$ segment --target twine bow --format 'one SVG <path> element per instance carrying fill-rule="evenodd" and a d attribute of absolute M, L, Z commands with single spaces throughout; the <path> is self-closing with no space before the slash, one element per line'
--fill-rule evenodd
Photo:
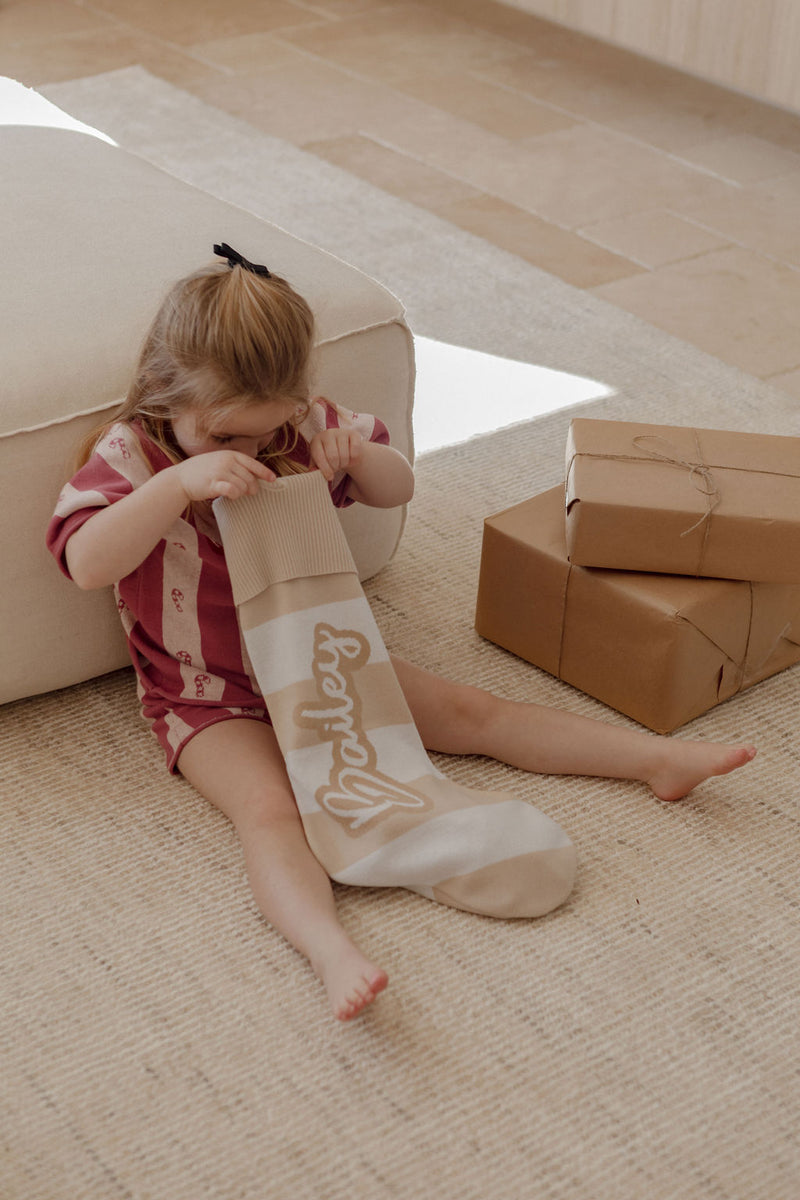
<path fill-rule="evenodd" d="M 633 445 L 642 450 L 650 457 L 688 471 L 694 487 L 706 498 L 706 510 L 695 523 L 681 533 L 681 537 L 688 536 L 704 523 L 706 527 L 701 563 L 706 541 L 708 537 L 711 515 L 721 500 L 721 495 L 710 468 L 704 462 L 697 432 L 692 429 L 699 461 L 693 462 L 682 457 L 676 447 L 665 438 L 659 435 L 639 435 L 633 439 Z M 662 452 L 642 444 L 646 442 L 660 443 L 669 452 Z"/>

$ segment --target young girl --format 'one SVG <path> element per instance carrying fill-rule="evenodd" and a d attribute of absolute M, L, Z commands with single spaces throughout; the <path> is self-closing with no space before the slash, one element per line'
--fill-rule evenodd
<path fill-rule="evenodd" d="M 330 881 L 308 846 L 280 751 L 242 641 L 211 501 L 219 496 L 235 500 L 282 474 L 319 469 L 336 505 L 396 506 L 411 500 L 414 474 L 405 458 L 391 446 L 382 422 L 309 397 L 314 321 L 307 303 L 283 280 L 222 244 L 214 252 L 227 259 L 178 282 L 163 302 L 144 344 L 130 391 L 113 422 L 94 434 L 82 451 L 83 465 L 62 493 L 48 532 L 48 544 L 64 572 L 82 589 L 114 586 L 138 682 L 143 713 L 163 748 L 170 771 L 179 772 L 232 821 L 241 840 L 252 890 L 263 914 L 308 960 L 327 991 L 334 1014 L 343 1021 L 358 1015 L 387 985 L 387 974 L 353 943 L 338 920 Z M 483 754 L 533 772 L 607 776 L 643 781 L 662 800 L 677 800 L 710 775 L 724 774 L 752 760 L 755 749 L 662 738 L 531 704 L 508 701 L 393 659 L 394 667 L 425 747 L 448 754 Z"/>

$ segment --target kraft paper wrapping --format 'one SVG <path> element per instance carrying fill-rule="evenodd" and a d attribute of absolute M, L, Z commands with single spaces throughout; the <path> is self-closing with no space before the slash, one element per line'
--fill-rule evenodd
<path fill-rule="evenodd" d="M 585 568 L 569 563 L 565 539 L 562 488 L 555 488 L 485 520 L 475 629 L 483 636 L 657 732 L 668 733 L 761 680 L 800 661 L 800 585 L 751 582 Z"/>
<path fill-rule="evenodd" d="M 571 424 L 567 443 L 566 508 L 567 545 L 570 561 L 577 565 L 733 579 L 800 583 L 800 438 L 576 418 Z"/>

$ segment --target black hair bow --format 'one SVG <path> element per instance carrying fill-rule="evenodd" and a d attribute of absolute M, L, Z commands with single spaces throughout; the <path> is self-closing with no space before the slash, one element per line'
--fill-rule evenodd
<path fill-rule="evenodd" d="M 237 265 L 248 271 L 266 278 L 270 278 L 271 274 L 266 266 L 252 263 L 246 259 L 240 254 L 226 243 L 222 243 L 213 245 L 213 250 L 214 254 L 227 259 L 228 265 L 232 268 Z"/>

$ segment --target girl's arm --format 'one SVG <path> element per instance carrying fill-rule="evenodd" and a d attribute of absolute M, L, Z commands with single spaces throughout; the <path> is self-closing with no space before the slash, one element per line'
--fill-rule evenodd
<path fill-rule="evenodd" d="M 67 567 L 74 582 L 83 589 L 93 589 L 109 585 L 123 578 L 143 562 L 190 503 L 224 496 L 235 499 L 246 493 L 256 493 L 259 479 L 275 480 L 274 473 L 250 456 L 234 451 L 223 450 L 191 457 L 180 463 L 160 471 L 131 493 L 95 513 L 70 537 L 65 549 Z"/>
<path fill-rule="evenodd" d="M 310 449 L 312 461 L 328 481 L 332 480 L 337 470 L 345 470 L 350 477 L 348 496 L 372 507 L 388 508 L 406 503 L 411 499 L 414 489 L 414 476 L 412 467 L 399 451 L 388 445 L 368 441 L 356 430 L 351 427 L 325 429 L 311 440 Z"/>

